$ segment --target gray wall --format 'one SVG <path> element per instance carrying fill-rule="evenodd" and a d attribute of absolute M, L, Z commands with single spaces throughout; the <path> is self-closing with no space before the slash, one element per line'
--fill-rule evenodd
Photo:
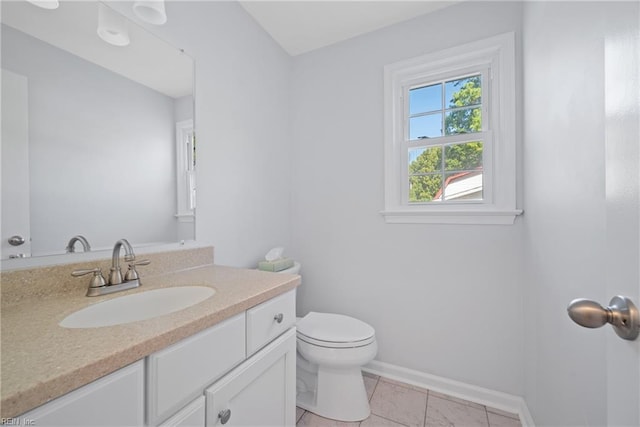
<path fill-rule="evenodd" d="M 76 234 L 85 234 L 94 248 L 110 248 L 117 239 L 125 237 L 133 244 L 176 240 L 175 157 L 173 99 L 165 96 L 70 54 L 3 25 L 2 30 L 2 67 L 28 77 L 29 91 L 29 118 L 32 251 L 34 255 L 63 251 L 69 238 Z"/>
<path fill-rule="evenodd" d="M 383 67 L 387 64 L 513 30 L 520 44 L 521 7 L 519 3 L 492 3 L 470 2 L 443 10 L 294 58 L 292 103 L 293 197 L 292 209 L 294 254 L 302 262 L 303 285 L 299 291 L 299 315 L 311 310 L 343 313 L 362 319 L 375 327 L 379 345 L 377 360 L 516 395 L 523 393 L 522 352 L 523 348 L 522 327 L 521 218 L 513 226 L 386 224 L 380 212 L 383 208 Z"/>

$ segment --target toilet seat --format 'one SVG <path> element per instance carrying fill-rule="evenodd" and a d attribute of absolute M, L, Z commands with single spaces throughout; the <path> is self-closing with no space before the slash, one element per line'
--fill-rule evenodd
<path fill-rule="evenodd" d="M 312 345 L 331 348 L 349 348 L 360 347 L 368 345 L 375 341 L 375 329 L 366 323 L 354 318 L 345 315 L 311 312 L 297 322 L 297 338 Z"/>

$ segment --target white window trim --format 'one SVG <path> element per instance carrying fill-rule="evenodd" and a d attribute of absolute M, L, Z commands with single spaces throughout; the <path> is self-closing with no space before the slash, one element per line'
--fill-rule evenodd
<path fill-rule="evenodd" d="M 186 133 L 193 131 L 193 120 L 189 119 L 176 123 L 176 162 L 177 196 L 177 213 L 175 216 L 178 222 L 194 222 L 195 216 L 194 209 L 190 209 L 188 205 L 188 186 L 185 168 L 187 161 L 187 154 L 184 148 L 183 143 Z"/>
<path fill-rule="evenodd" d="M 516 216 L 521 214 L 522 210 L 516 208 L 516 127 L 515 44 L 514 32 L 500 35 L 385 66 L 385 209 L 381 212 L 387 223 L 487 224 L 513 224 Z M 490 185 L 484 188 L 484 200 L 480 203 L 446 203 L 406 204 L 405 175 L 407 164 L 404 146 L 404 109 L 403 90 L 409 84 L 472 67 L 480 68 L 489 66 L 491 71 L 490 98 L 491 118 L 489 137 L 493 139 L 491 146 L 485 153 L 484 164 Z"/>

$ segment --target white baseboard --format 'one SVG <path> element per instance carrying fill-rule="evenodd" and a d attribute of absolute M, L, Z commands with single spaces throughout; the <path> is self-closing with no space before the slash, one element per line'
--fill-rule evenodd
<path fill-rule="evenodd" d="M 523 427 L 536 427 L 525 401 L 522 397 L 492 390 L 437 376 L 406 368 L 374 360 L 362 368 L 366 372 L 449 395 L 451 396 L 505 411 L 518 414 Z"/>

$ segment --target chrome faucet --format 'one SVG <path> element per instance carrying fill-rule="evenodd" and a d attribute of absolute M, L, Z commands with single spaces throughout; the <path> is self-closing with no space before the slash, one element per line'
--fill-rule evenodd
<path fill-rule="evenodd" d="M 119 261 L 120 251 L 123 246 L 125 250 L 125 255 L 124 260 L 128 262 L 135 262 L 135 255 L 131 246 L 129 242 L 125 239 L 120 239 L 115 243 L 112 256 L 112 265 L 110 270 L 109 281 L 109 285 L 114 285 L 121 284 L 123 281 L 122 273 L 120 267 Z"/>
<path fill-rule="evenodd" d="M 73 253 L 75 252 L 75 248 L 74 246 L 76 242 L 80 242 L 83 248 L 83 251 L 86 252 L 90 251 L 91 249 L 90 245 L 88 241 L 84 236 L 80 235 L 76 235 L 70 239 L 66 247 L 66 252 L 69 253 Z"/>
<path fill-rule="evenodd" d="M 93 273 L 93 275 L 87 292 L 87 296 L 94 296 L 103 295 L 123 290 L 131 289 L 140 286 L 139 276 L 136 270 L 136 266 L 149 264 L 150 260 L 142 260 L 136 261 L 133 249 L 129 242 L 125 239 L 120 239 L 115 243 L 112 256 L 112 264 L 110 271 L 108 283 L 104 278 L 100 268 L 80 270 L 73 271 L 71 274 L 75 277 Z M 120 266 L 120 250 L 124 247 L 125 253 L 124 259 L 128 264 L 128 270 L 123 278 Z"/>

